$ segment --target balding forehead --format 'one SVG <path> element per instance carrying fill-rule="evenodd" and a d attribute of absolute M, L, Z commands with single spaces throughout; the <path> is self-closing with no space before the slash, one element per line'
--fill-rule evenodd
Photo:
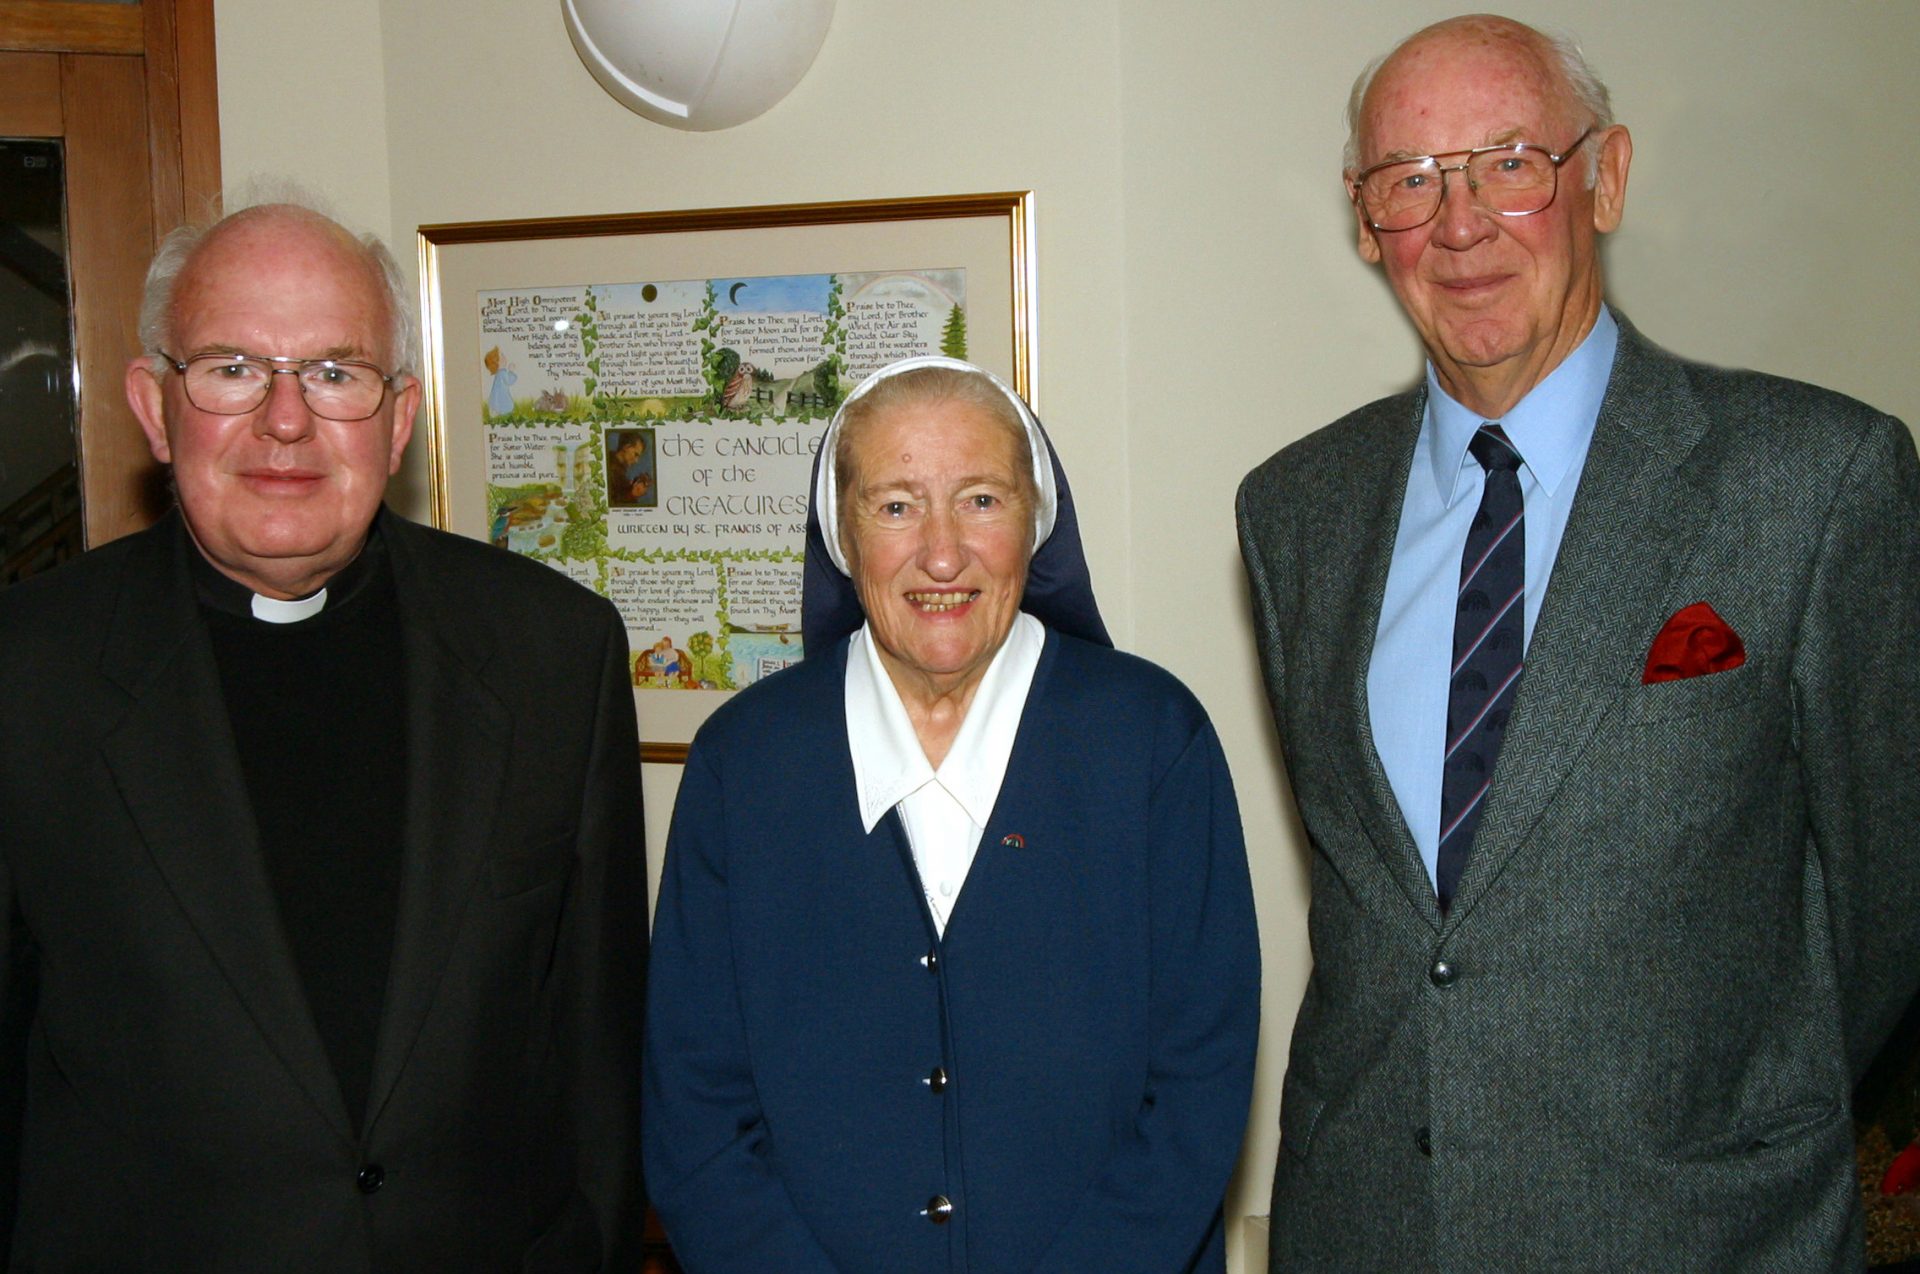
<path fill-rule="evenodd" d="M 186 305 L 201 301 L 210 269 L 226 262 L 292 252 L 311 261 L 329 259 L 335 273 L 360 283 L 380 345 L 389 344 L 393 302 L 380 263 L 362 240 L 327 216 L 296 205 L 267 205 L 240 210 L 210 229 L 184 264 L 173 292 L 172 318 L 177 323 Z M 393 352 L 376 348 L 365 353 L 384 359 Z"/>
<path fill-rule="evenodd" d="M 1382 66 L 1368 95 L 1370 101 L 1383 86 L 1411 77 L 1420 78 L 1465 60 L 1504 64 L 1514 72 L 1538 79 L 1544 91 L 1566 92 L 1551 47 L 1537 31 L 1504 21 L 1497 24 L 1463 20 L 1431 28 L 1414 36 L 1393 53 Z"/>
<path fill-rule="evenodd" d="M 1363 164 L 1394 157 L 1403 149 L 1422 154 L 1430 147 L 1424 139 L 1378 136 L 1382 117 L 1390 114 L 1402 126 L 1456 106 L 1459 101 L 1486 98 L 1484 128 L 1470 138 L 1454 138 L 1457 144 L 1488 145 L 1526 139 L 1543 122 L 1561 122 L 1581 113 L 1549 41 L 1538 32 L 1510 20 L 1475 16 L 1437 24 L 1411 37 L 1389 55 L 1368 84 L 1357 123 Z"/>
<path fill-rule="evenodd" d="M 1437 22 L 1407 38 L 1392 56 L 1424 46 L 1450 44 L 1459 49 L 1501 46 L 1530 52 L 1544 64 L 1552 59 L 1550 41 L 1542 32 L 1514 20 L 1496 15 L 1476 14 L 1456 17 Z"/>
<path fill-rule="evenodd" d="M 378 287 L 380 268 L 364 244 L 345 228 L 321 214 L 293 205 L 269 205 L 241 210 L 212 227 L 196 248 L 186 267 L 190 271 L 202 260 L 223 252 L 262 251 L 295 243 L 300 251 L 312 255 L 332 253 L 362 269 Z"/>
<path fill-rule="evenodd" d="M 194 248 L 188 264 L 224 251 L 232 251 L 251 245 L 277 241 L 284 237 L 303 236 L 330 243 L 340 243 L 339 228 L 328 220 L 305 209 L 284 205 L 262 205 L 242 209 L 223 218 L 207 229 Z"/>

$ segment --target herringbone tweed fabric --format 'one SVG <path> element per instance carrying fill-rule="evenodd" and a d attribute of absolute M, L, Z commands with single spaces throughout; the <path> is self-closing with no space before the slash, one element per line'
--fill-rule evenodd
<path fill-rule="evenodd" d="M 1906 428 L 1861 404 L 1802 383 L 1686 363 L 1651 346 L 1623 320 L 1615 366 L 1469 862 L 1444 922 L 1370 740 L 1365 677 L 1422 402 L 1419 392 L 1379 401 L 1281 451 L 1245 479 L 1237 506 L 1267 687 L 1312 857 L 1312 976 L 1294 1029 L 1273 1205 L 1273 1270 L 1853 1270 L 1864 1264 L 1847 1103 L 1850 1084 L 1920 980 L 1920 465 Z M 1745 641 L 1745 666 L 1714 675 L 1643 686 L 1647 648 L 1671 614 L 1705 600 Z"/>

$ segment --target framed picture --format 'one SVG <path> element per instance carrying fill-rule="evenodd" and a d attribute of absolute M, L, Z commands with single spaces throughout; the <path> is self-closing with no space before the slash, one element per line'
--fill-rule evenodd
<path fill-rule="evenodd" d="M 626 620 L 645 762 L 682 762 L 695 729 L 725 697 L 804 656 L 798 619 L 810 470 L 832 412 L 866 374 L 901 357 L 946 352 L 996 372 L 1033 399 L 1033 195 L 1008 193 L 421 226 L 419 240 L 426 362 L 425 437 L 434 523 L 542 561 L 611 599 Z M 540 641 L 539 615 L 526 616 L 527 641 Z"/>

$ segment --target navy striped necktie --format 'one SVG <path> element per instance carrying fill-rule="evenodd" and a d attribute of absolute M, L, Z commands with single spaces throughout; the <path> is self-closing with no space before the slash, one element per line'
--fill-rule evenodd
<path fill-rule="evenodd" d="M 1435 888 L 1442 913 L 1446 911 L 1463 872 L 1489 788 L 1523 666 L 1525 553 L 1523 498 L 1518 477 L 1521 458 L 1498 425 L 1488 424 L 1477 431 L 1468 448 L 1486 472 L 1484 492 L 1466 539 L 1456 606 Z"/>

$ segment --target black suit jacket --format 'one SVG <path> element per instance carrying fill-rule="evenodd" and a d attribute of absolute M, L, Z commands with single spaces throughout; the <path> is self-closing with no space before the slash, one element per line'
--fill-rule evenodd
<path fill-rule="evenodd" d="M 189 567 L 192 549 L 177 516 L 0 596 L 0 1085 L 0 1173 L 15 1175 L 16 1209 L 0 1206 L 0 1246 L 15 1269 L 184 1271 L 587 1270 L 638 1265 L 638 1061 L 647 932 L 638 761 L 624 630 L 612 608 L 545 567 L 383 514 L 401 616 L 407 690 L 407 809 L 396 937 L 364 1131 L 345 1109 L 277 916 Z"/>

